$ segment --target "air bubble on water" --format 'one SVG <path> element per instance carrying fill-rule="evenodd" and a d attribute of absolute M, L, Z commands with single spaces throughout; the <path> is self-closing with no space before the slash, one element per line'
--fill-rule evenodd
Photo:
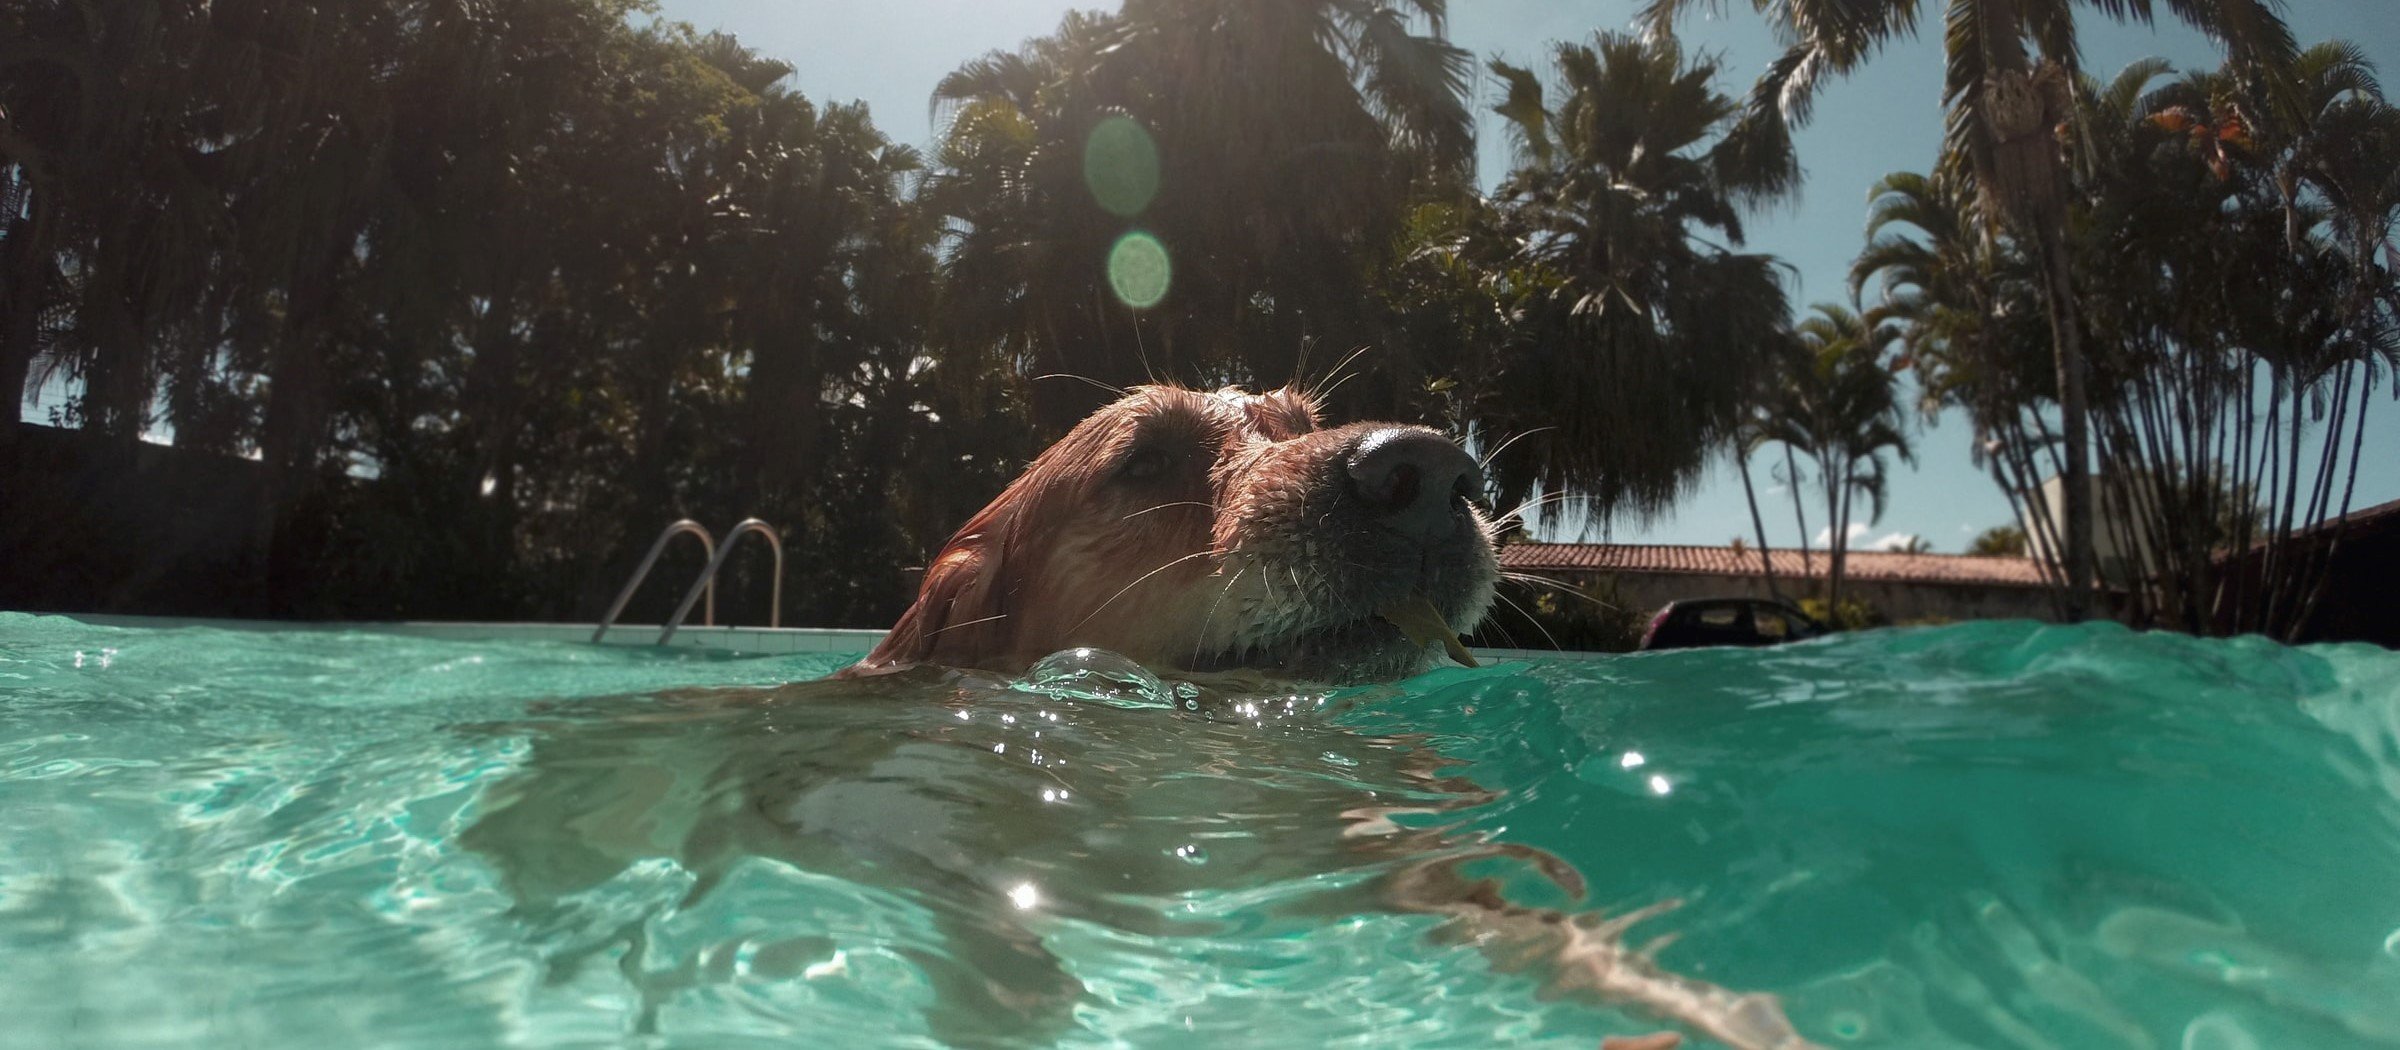
<path fill-rule="evenodd" d="M 1157 676 L 1129 658 L 1101 649 L 1077 648 L 1057 652 L 1036 663 L 1017 684 L 1018 688 L 1061 700 L 1090 700 L 1128 708 L 1170 707 L 1178 694 Z"/>
<path fill-rule="evenodd" d="M 2261 1043 L 2233 1015 L 2220 1011 L 2214 1011 L 2197 1017 L 2186 1026 L 2181 1043 L 2183 1050 L 2259 1050 Z"/>
<path fill-rule="evenodd" d="M 1186 844 L 1177 847 L 1170 852 L 1178 859 L 1190 865 L 1197 866 L 1207 863 L 1208 859 L 1206 851 L 1196 844 Z"/>

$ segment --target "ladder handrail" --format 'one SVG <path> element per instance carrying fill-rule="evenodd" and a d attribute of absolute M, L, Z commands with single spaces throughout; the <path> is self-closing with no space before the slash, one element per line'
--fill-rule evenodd
<path fill-rule="evenodd" d="M 623 611 L 630 599 L 652 569 L 668 543 L 677 535 L 690 533 L 699 539 L 709 560 L 709 571 L 701 578 L 707 589 L 708 600 L 703 623 L 713 626 L 715 603 L 713 581 L 718 552 L 717 544 L 706 528 L 693 519 L 682 519 L 671 524 L 659 535 L 638 567 L 618 594 L 593 633 L 591 641 L 598 644 L 609 628 Z M 691 602 L 688 596 L 678 618 L 688 612 Z M 779 570 L 777 585 L 781 586 Z"/>
<path fill-rule="evenodd" d="M 770 628 L 780 628 L 780 598 L 784 564 L 784 553 L 780 538 L 772 526 L 760 519 L 754 517 L 745 519 L 729 530 L 722 545 L 712 556 L 701 576 L 687 593 L 664 628 L 657 644 L 664 645 L 670 641 L 704 588 L 710 593 L 713 613 L 713 586 L 717 573 L 745 533 L 755 532 L 763 536 L 770 546 L 773 556 L 773 569 L 771 593 Z"/>

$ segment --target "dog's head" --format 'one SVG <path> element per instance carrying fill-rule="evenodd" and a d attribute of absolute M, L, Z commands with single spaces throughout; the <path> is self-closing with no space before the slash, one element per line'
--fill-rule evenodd
<path fill-rule="evenodd" d="M 1254 667 L 1330 681 L 1396 678 L 1430 666 L 1427 641 L 1474 628 L 1490 605 L 1497 572 L 1488 523 L 1470 502 L 1481 486 L 1476 462 L 1457 445 L 1430 429 L 1373 422 L 1318 430 L 1314 403 L 1290 389 L 1259 395 L 1229 389 L 1212 393 L 1143 386 L 1082 422 L 955 535 L 929 567 L 917 601 L 857 670 L 868 672 L 925 662 L 1016 672 L 1048 653 L 1081 645 L 1112 650 L 1156 668 L 1201 671 Z"/>

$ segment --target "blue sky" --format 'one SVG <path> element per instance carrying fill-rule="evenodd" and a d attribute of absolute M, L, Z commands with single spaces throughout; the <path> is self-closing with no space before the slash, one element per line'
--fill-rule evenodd
<path fill-rule="evenodd" d="M 795 85 L 814 100 L 866 100 L 879 126 L 900 141 L 929 145 L 933 136 L 927 101 L 935 81 L 967 59 L 1050 31 L 1071 4 L 1033 0 L 662 0 L 662 16 L 734 33 L 752 48 L 796 66 Z M 1820 93 L 1814 123 L 1797 139 L 1808 182 L 1799 201 L 1751 219 L 1749 249 L 1778 255 L 1792 266 L 1794 304 L 1846 299 L 1846 269 L 1861 245 L 1867 189 L 1888 171 L 1925 169 L 1937 150 L 1941 126 L 1938 0 L 1927 0 L 1927 22 L 1937 35 L 1897 45 L 1857 75 Z M 1971 466 L 1964 422 L 1946 419 L 1917 431 L 1917 466 L 1895 465 L 1887 513 L 1858 543 L 1894 534 L 1921 534 L 1939 551 L 1960 551 L 1975 531 L 2011 520 L 2007 504 L 1988 478 Z M 1541 63 L 1551 43 L 1631 25 L 1635 0 L 1451 0 L 1451 39 L 1481 59 L 1497 56 L 1524 65 Z M 1652 522 L 1616 522 L 1609 538 L 1625 542 L 1722 543 L 1752 534 L 1739 480 L 1722 464 L 1668 514 Z M 2400 93 L 2400 0 L 2298 0 L 2286 13 L 2303 45 L 2339 35 L 2363 46 L 2395 93 Z M 2216 65 L 2218 52 L 2207 40 L 2179 26 L 2121 26 L 2086 12 L 2082 37 L 2086 67 L 2103 76 L 2138 58 L 2157 55 L 2190 69 Z M 1776 48 L 1746 0 L 1728 0 L 1721 16 L 1694 15 L 1681 29 L 1688 46 L 1723 55 L 1729 93 L 1742 93 Z M 2368 457 L 2358 479 L 2358 506 L 2400 498 L 2400 405 L 2378 396 L 2367 440 Z M 1507 170 L 1507 141 L 1485 111 L 1479 172 L 1487 185 Z M 1778 497 L 1766 507 L 1770 542 L 1785 547 L 1799 538 L 1787 502 Z M 1498 90 L 1486 74 L 1477 83 L 1479 111 L 1486 110 Z M 1763 459 L 1753 470 L 1763 496 L 1771 485 Z M 1811 527 L 1821 528 L 1823 514 L 1811 507 Z"/>

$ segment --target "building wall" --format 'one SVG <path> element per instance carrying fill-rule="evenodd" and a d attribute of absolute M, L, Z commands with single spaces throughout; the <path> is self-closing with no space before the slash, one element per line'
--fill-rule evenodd
<path fill-rule="evenodd" d="M 2153 517 L 2138 494 L 2130 510 L 2119 502 L 2118 494 L 2094 474 L 2089 483 L 2093 513 L 2093 555 L 2097 572 L 2113 586 L 2124 586 L 2128 581 L 2152 577 L 2162 568 L 2140 523 Z M 2028 500 L 2025 519 L 2018 524 L 2027 532 L 2027 554 L 2037 560 L 2057 565 L 2063 562 L 2063 552 L 2050 541 L 2056 537 L 2063 544 L 2065 484 L 2063 477 L 2053 476 L 2042 483 L 2039 500 Z"/>
<path fill-rule="evenodd" d="M 2045 591 L 2038 588 L 1981 585 L 1911 583 L 1845 579 L 1844 595 L 1869 603 L 1897 624 L 1917 621 L 2024 618 L 2051 622 L 2056 617 Z M 1595 579 L 1615 588 L 1618 603 L 1647 614 L 1671 601 L 1715 597 L 1770 597 L 1764 582 L 1758 575 L 1665 574 L 1661 573 L 1606 573 L 1598 574 L 1558 574 L 1577 581 Z M 1778 583 L 1785 597 L 1793 599 L 1818 592 L 1818 583 L 1779 578 Z"/>

